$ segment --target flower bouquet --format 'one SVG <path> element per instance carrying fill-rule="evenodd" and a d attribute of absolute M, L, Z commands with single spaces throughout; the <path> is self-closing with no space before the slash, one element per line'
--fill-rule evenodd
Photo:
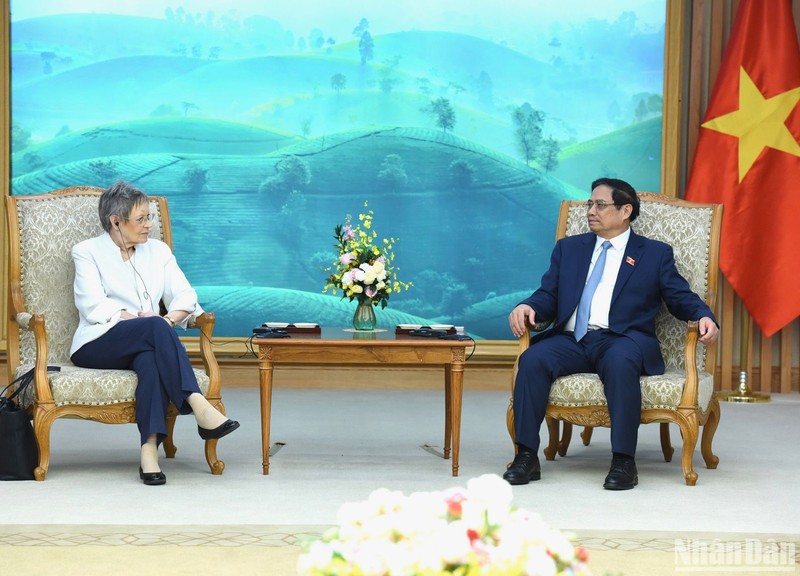
<path fill-rule="evenodd" d="M 580 547 L 573 547 L 568 538 L 557 530 L 549 528 L 538 515 L 511 506 L 512 490 L 509 484 L 497 475 L 485 475 L 468 481 L 466 489 L 459 487 L 440 492 L 414 493 L 407 497 L 398 492 L 380 489 L 372 493 L 366 502 L 343 504 L 338 515 L 339 525 L 311 544 L 298 560 L 298 571 L 303 576 L 438 575 L 457 574 L 461 576 L 488 575 L 589 575 L 586 551 Z"/>
<path fill-rule="evenodd" d="M 397 277 L 397 269 L 392 265 L 394 258 L 393 246 L 397 239 L 393 238 L 378 240 L 378 234 L 372 227 L 373 211 L 368 209 L 368 202 L 364 202 L 365 213 L 359 214 L 359 223 L 353 227 L 351 216 L 347 215 L 344 225 L 336 225 L 334 230 L 338 257 L 325 271 L 330 273 L 322 293 L 330 292 L 335 295 L 339 289 L 343 292 L 342 298 L 358 299 L 360 305 L 369 306 L 368 311 L 372 316 L 374 328 L 374 313 L 371 306 L 386 307 L 391 293 L 406 290 L 414 284 L 400 281 Z"/>

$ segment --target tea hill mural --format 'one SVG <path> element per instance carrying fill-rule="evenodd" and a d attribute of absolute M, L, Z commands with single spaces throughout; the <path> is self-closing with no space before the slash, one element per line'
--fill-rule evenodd
<path fill-rule="evenodd" d="M 397 237 L 395 264 L 413 289 L 391 296 L 389 307 L 378 311 L 378 326 L 389 328 L 398 323 L 445 323 L 465 326 L 476 338 L 509 339 L 507 312 L 536 286 L 548 263 L 560 200 L 588 198 L 590 181 L 601 175 L 624 177 L 641 190 L 659 190 L 664 27 L 643 26 L 635 13 L 639 1 L 619 2 L 629 9 L 543 30 L 531 14 L 493 26 L 491 33 L 436 28 L 430 23 L 448 20 L 431 5 L 417 15 L 419 26 L 395 29 L 391 7 L 341 2 L 353 25 L 341 30 L 314 19 L 314 2 L 295 2 L 309 16 L 304 28 L 271 16 L 267 2 L 255 13 L 192 11 L 189 6 L 165 5 L 158 17 L 119 13 L 64 13 L 55 1 L 50 13 L 24 18 L 11 17 L 12 95 L 12 194 L 33 194 L 78 184 L 105 186 L 122 177 L 152 194 L 167 195 L 172 213 L 176 255 L 207 309 L 217 312 L 219 336 L 248 336 L 252 327 L 267 320 L 348 326 L 356 304 L 322 293 L 327 267 L 335 256 L 333 230 L 349 213 L 356 217 L 368 200 L 379 235 Z M 536 37 L 529 45 L 503 38 L 512 38 Z"/>

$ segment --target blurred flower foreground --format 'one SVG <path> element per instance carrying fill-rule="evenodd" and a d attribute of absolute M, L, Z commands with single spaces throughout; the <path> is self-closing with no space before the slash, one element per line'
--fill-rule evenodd
<path fill-rule="evenodd" d="M 373 492 L 366 501 L 343 504 L 338 513 L 338 525 L 309 546 L 298 561 L 298 573 L 304 576 L 443 575 L 589 575 L 585 549 L 574 546 L 564 534 L 547 526 L 538 514 L 512 507 L 512 487 L 499 476 L 491 474 L 469 480 L 466 487 L 457 487 L 439 492 L 421 492 L 405 496 L 401 492 L 379 489 Z"/>

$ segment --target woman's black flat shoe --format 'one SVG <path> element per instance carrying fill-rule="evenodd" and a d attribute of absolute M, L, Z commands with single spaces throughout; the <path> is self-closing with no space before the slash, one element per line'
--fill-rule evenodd
<path fill-rule="evenodd" d="M 141 467 L 139 467 L 139 474 L 140 478 L 143 482 L 143 484 L 152 486 L 153 485 L 162 485 L 166 483 L 166 477 L 164 473 L 160 471 L 152 473 L 144 473 Z"/>
<path fill-rule="evenodd" d="M 198 426 L 198 433 L 203 440 L 218 439 L 223 437 L 237 429 L 241 425 L 237 422 L 229 419 L 215 429 L 206 429 Z"/>

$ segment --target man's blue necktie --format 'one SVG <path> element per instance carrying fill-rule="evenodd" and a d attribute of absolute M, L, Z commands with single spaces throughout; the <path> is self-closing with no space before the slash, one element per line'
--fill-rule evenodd
<path fill-rule="evenodd" d="M 607 250 L 613 245 L 607 240 L 603 242 L 600 253 L 583 291 L 577 310 L 574 334 L 576 341 L 580 341 L 584 337 L 588 330 L 588 323 L 590 310 L 593 297 L 602 277 L 606 260 Z"/>

